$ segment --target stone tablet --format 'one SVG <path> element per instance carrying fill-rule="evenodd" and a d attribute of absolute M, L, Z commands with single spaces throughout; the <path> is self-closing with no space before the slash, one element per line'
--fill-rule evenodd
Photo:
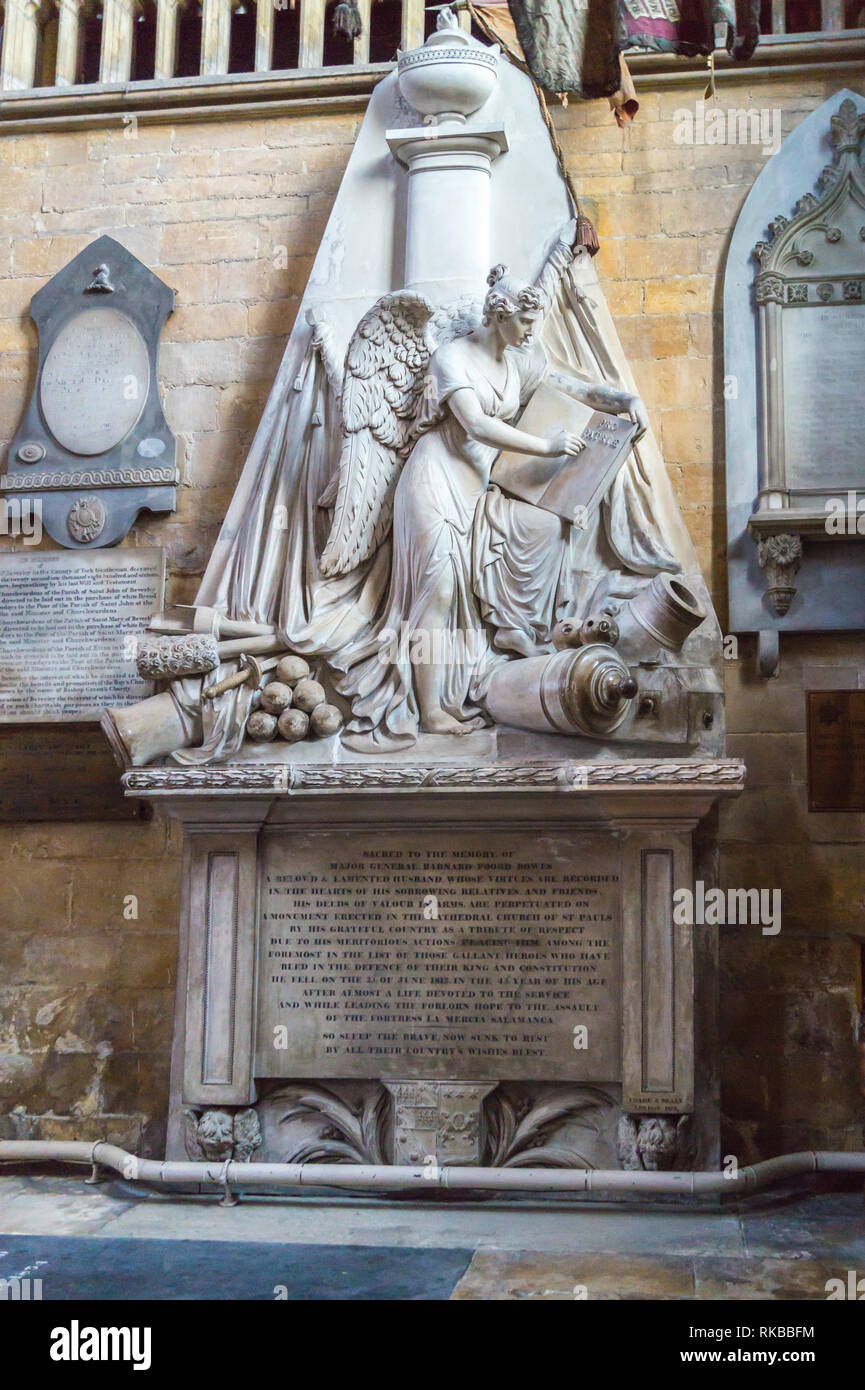
<path fill-rule="evenodd" d="M 262 872 L 257 1076 L 335 1077 L 586 1080 L 617 1081 L 621 1075 L 619 846 L 611 837 L 587 833 L 461 832 L 456 840 L 443 830 L 407 832 L 398 842 L 388 833 L 319 834 L 268 839 Z"/>
<path fill-rule="evenodd" d="M 103 706 L 131 704 L 151 693 L 151 686 L 139 677 L 135 662 L 136 636 L 163 604 L 165 554 L 159 547 L 71 552 L 63 551 L 0 552 L 0 723 L 25 723 L 99 719 Z"/>
<path fill-rule="evenodd" d="M 506 491 L 541 508 L 582 526 L 607 493 L 630 450 L 638 427 L 629 420 L 592 409 L 546 381 L 536 389 L 519 421 L 519 429 L 545 438 L 553 428 L 566 428 L 582 437 L 584 448 L 578 456 L 534 457 L 503 450 L 492 470 L 492 481 Z"/>
<path fill-rule="evenodd" d="M 794 386 L 784 392 L 784 429 L 786 480 L 791 487 L 819 493 L 829 475 L 836 491 L 865 488 L 865 454 L 862 403 L 865 398 L 865 303 L 825 303 L 785 308 L 782 323 L 785 376 Z"/>
<path fill-rule="evenodd" d="M 142 803 L 125 797 L 118 781 L 116 763 L 101 731 L 96 725 L 72 722 L 53 726 L 38 724 L 31 727 L 18 724 L 0 726 L 0 823 L 60 821 L 136 821 L 149 818 Z"/>
<path fill-rule="evenodd" d="M 97 455 L 107 452 L 126 438 L 141 414 L 150 386 L 150 367 L 147 346 L 136 326 L 124 315 L 113 308 L 101 307 L 78 313 L 60 331 L 46 357 L 40 381 L 40 402 L 44 419 L 54 437 L 70 452 L 81 455 Z"/>

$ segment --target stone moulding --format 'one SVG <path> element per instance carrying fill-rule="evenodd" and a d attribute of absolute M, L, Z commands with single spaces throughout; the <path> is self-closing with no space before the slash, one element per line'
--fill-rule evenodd
<path fill-rule="evenodd" d="M 66 491 L 83 487 L 120 488 L 135 486 L 176 485 L 179 480 L 179 470 L 174 466 L 161 468 L 88 470 L 65 473 L 5 475 L 0 479 L 0 491 L 28 491 L 37 490 Z"/>
<path fill-rule="evenodd" d="M 745 785 L 745 764 L 735 759 L 707 761 L 608 762 L 592 766 L 576 762 L 493 764 L 487 767 L 424 767 L 408 765 L 351 765 L 313 767 L 276 763 L 249 766 L 161 767 L 129 770 L 122 778 L 128 795 L 258 793 L 271 796 L 296 791 L 340 790 L 425 789 L 467 792 L 511 788 L 576 792 L 612 788 L 624 790 L 700 787 L 738 793 Z"/>

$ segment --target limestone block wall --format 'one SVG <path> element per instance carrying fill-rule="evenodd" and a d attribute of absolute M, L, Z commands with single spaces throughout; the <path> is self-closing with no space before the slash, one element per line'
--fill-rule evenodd
<path fill-rule="evenodd" d="M 89 241 L 106 232 L 124 244 L 177 291 L 177 309 L 165 328 L 160 368 L 166 414 L 181 443 L 181 486 L 175 515 L 141 522 L 125 543 L 167 547 L 170 601 L 191 602 L 265 401 L 361 117 L 357 114 L 199 120 L 173 126 L 120 121 L 110 129 L 0 137 L 0 449 L 12 438 L 29 395 L 37 340 L 26 314 L 32 294 Z M 747 1159 L 802 1147 L 855 1147 L 862 1129 L 855 1037 L 865 925 L 865 817 L 809 815 L 805 801 L 805 689 L 865 686 L 865 638 L 855 634 L 786 638 L 780 678 L 767 683 L 755 675 L 753 642 L 743 638 L 727 672 L 730 748 L 750 765 L 749 790 L 719 816 L 716 872 L 721 886 L 782 889 L 782 930 L 771 938 L 750 927 L 720 929 L 724 1150 Z M 153 1153 L 162 1148 L 175 971 L 180 842 L 174 829 L 155 823 L 0 826 L 0 1135 L 110 1137 Z M 720 304 L 725 250 L 733 220 L 765 159 L 761 146 L 679 144 L 676 113 L 693 109 L 705 85 L 702 75 L 683 85 L 642 94 L 635 125 L 619 131 L 604 103 L 572 104 L 553 113 L 569 166 L 599 225 L 605 291 L 660 441 L 721 620 L 726 621 L 723 376 Z M 784 135 L 843 83 L 818 77 L 754 79 L 719 85 L 719 106 L 776 110 Z M 846 76 L 843 84 L 865 91 L 865 72 Z M 124 898 L 137 896 L 137 918 L 124 917 Z"/>

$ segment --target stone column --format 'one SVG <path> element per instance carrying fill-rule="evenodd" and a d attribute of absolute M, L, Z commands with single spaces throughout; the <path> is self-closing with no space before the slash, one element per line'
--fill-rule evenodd
<path fill-rule="evenodd" d="M 231 15 L 239 0 L 203 0 L 200 75 L 227 75 L 229 68 Z"/>
<path fill-rule="evenodd" d="M 155 51 L 155 65 L 154 76 L 156 80 L 166 80 L 174 77 L 177 65 L 178 21 L 179 12 L 185 0 L 157 0 L 157 25 Z"/>
<path fill-rule="evenodd" d="M 102 38 L 99 79 L 104 84 L 130 81 L 134 48 L 134 26 L 140 0 L 104 0 Z"/>
<path fill-rule="evenodd" d="M 77 80 L 81 40 L 81 13 L 83 0 L 58 0 L 59 15 L 56 64 L 54 81 L 56 86 L 74 86 Z"/>
<path fill-rule="evenodd" d="M 6 0 L 3 32 L 2 53 L 0 57 L 0 90 L 7 91 L 28 89 L 34 86 L 40 22 L 42 18 L 42 7 L 39 0 Z"/>
<path fill-rule="evenodd" d="M 388 132 L 388 143 L 395 158 L 409 170 L 409 180 L 406 231 L 405 286 L 410 289 L 423 290 L 425 286 L 448 280 L 462 282 L 454 287 L 457 292 L 481 293 L 490 265 L 490 208 L 492 163 L 508 148 L 504 128 L 475 128 L 453 124 Z"/>

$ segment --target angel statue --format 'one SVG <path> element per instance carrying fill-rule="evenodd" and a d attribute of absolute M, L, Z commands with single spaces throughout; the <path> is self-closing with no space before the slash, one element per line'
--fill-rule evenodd
<path fill-rule="evenodd" d="M 414 741 L 418 732 L 461 735 L 490 722 L 483 709 L 484 686 L 498 663 L 544 651 L 561 605 L 570 542 L 568 522 L 531 504 L 507 496 L 490 482 L 491 471 L 501 449 L 537 457 L 578 456 L 582 440 L 564 428 L 540 437 L 519 429 L 520 413 L 544 377 L 592 409 L 628 416 L 643 434 L 648 424 L 644 403 L 636 395 L 552 371 L 539 335 L 562 274 L 573 258 L 574 224 L 558 240 L 537 282 L 527 285 L 500 264 L 490 270 L 485 300 L 462 299 L 440 310 L 417 292 L 386 294 L 363 316 L 349 344 L 343 374 L 333 356 L 327 322 L 312 313 L 313 338 L 341 404 L 344 437 L 337 471 L 318 501 L 333 514 L 319 565 L 321 580 L 314 603 L 332 604 L 333 587 L 370 564 L 391 534 L 390 582 L 373 618 L 339 646 L 323 652 L 337 673 L 336 686 L 352 702 L 351 730 L 396 745 Z"/>

